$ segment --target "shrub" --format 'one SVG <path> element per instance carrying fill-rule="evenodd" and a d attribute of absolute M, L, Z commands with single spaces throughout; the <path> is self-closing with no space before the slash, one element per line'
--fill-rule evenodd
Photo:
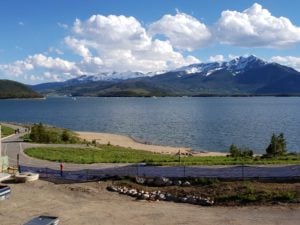
<path fill-rule="evenodd" d="M 248 157 L 252 158 L 253 156 L 253 151 L 247 148 L 239 148 L 235 145 L 233 143 L 230 147 L 229 153 L 230 151 L 230 156 L 235 158 L 242 157 Z"/>
<path fill-rule="evenodd" d="M 34 124 L 31 129 L 28 140 L 39 143 L 75 143 L 79 142 L 79 141 L 78 137 L 73 134 L 69 131 L 65 129 L 54 128 L 52 127 L 47 127 L 40 123 L 38 124 Z"/>

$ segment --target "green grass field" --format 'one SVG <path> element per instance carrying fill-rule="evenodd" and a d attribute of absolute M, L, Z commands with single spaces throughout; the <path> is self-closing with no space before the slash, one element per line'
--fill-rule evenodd
<path fill-rule="evenodd" d="M 1 132 L 2 136 L 1 134 L 2 137 L 8 136 L 15 133 L 13 128 L 12 128 L 5 126 L 1 125 Z"/>
<path fill-rule="evenodd" d="M 181 157 L 181 162 L 179 162 L 179 156 L 167 155 L 143 151 L 108 145 L 102 145 L 98 148 L 89 147 L 85 148 L 55 147 L 39 147 L 26 149 L 25 153 L 30 156 L 36 158 L 53 161 L 88 164 L 93 163 L 136 163 L 145 162 L 149 164 L 162 165 L 238 165 L 245 164 L 249 165 L 254 164 L 300 164 L 300 155 L 290 155 L 274 158 L 264 159 L 259 157 L 245 159 L 222 156 L 216 156 L 198 157 L 194 156 L 190 157 Z"/>

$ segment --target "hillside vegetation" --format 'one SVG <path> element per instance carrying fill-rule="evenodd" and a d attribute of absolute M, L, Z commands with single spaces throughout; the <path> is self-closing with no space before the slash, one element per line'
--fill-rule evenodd
<path fill-rule="evenodd" d="M 25 85 L 14 81 L 6 80 L 0 80 L 0 99 L 19 98 L 41 98 L 42 96 Z"/>

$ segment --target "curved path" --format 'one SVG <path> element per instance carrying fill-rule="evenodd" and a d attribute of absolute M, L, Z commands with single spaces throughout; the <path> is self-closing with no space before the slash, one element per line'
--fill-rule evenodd
<path fill-rule="evenodd" d="M 136 164 L 109 164 L 105 163 L 89 164 L 80 164 L 64 163 L 64 176 L 69 176 L 69 178 L 79 179 L 84 176 L 95 177 L 112 176 L 116 175 L 125 176 L 134 176 L 138 175 L 153 176 L 182 177 L 202 177 L 235 178 L 281 178 L 300 177 L 300 165 L 279 165 L 257 166 L 174 166 L 144 166 Z M 59 163 L 31 158 L 23 153 L 23 149 L 36 146 L 41 146 L 44 144 L 34 144 L 22 142 L 23 141 L 19 138 L 25 134 L 25 129 L 20 126 L 20 134 L 15 135 L 5 138 L 2 142 L 2 155 L 7 155 L 9 158 L 9 164 L 13 166 L 17 166 L 17 155 L 19 154 L 19 159 L 20 165 L 23 170 L 33 171 L 37 171 L 48 175 L 49 173 L 59 175 Z M 50 145 L 53 146 L 67 146 L 65 145 Z M 82 145 L 67 145 L 70 146 L 84 146 Z"/>

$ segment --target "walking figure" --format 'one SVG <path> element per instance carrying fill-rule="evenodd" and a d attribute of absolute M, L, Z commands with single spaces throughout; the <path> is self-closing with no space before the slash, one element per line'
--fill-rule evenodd
<path fill-rule="evenodd" d="M 60 174 L 61 178 L 63 175 L 63 171 L 64 167 L 63 163 L 60 163 Z"/>

